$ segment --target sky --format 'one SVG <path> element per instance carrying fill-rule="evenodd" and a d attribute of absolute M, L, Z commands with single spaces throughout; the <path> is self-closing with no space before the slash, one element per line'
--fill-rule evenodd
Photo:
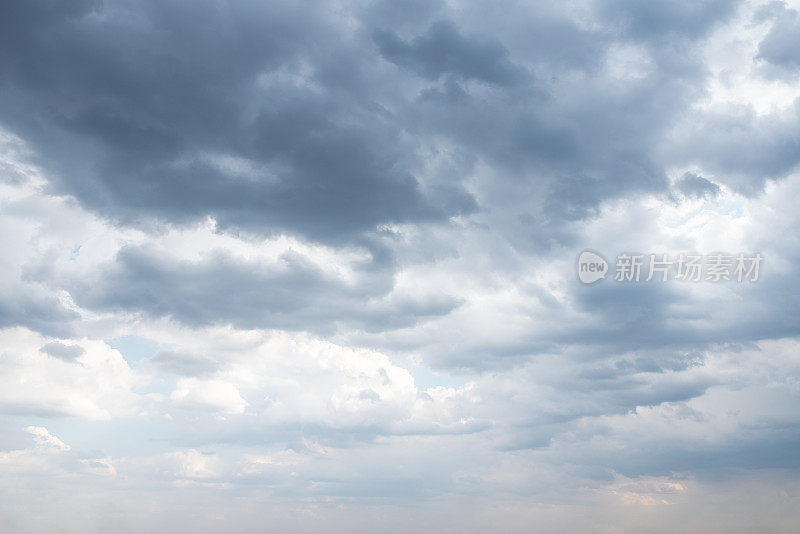
<path fill-rule="evenodd" d="M 797 532 L 800 528 L 800 14 L 800 2 L 748 0 L 574 0 L 508 1 L 4 0 L 0 5 L 0 503 L 0 532 L 131 532 Z M 677 257 L 762 257 L 751 278 L 679 280 Z M 620 279 L 620 256 L 628 255 L 674 261 L 667 279 Z M 608 268 L 604 278 L 584 284 L 578 258 L 586 250 Z"/>

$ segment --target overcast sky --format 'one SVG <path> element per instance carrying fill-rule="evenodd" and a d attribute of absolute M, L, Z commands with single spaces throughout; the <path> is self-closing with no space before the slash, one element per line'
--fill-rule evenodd
<path fill-rule="evenodd" d="M 0 12 L 0 531 L 5 532 L 579 532 L 798 532 L 800 523 L 800 2 L 707 0 L 445 1 L 2 0 Z M 758 280 L 616 282 L 614 269 L 621 254 L 761 254 Z M 586 248 L 609 260 L 607 278 L 586 286 L 576 275 L 577 257 Z"/>

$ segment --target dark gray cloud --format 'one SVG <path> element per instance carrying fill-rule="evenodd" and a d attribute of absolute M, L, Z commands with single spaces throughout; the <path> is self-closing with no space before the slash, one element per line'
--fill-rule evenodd
<path fill-rule="evenodd" d="M 201 2 L 190 7 L 178 2 L 86 3 L 65 8 L 11 1 L 2 7 L 4 53 L 0 58 L 6 95 L 0 111 L 0 121 L 47 154 L 43 162 L 56 173 L 55 187 L 76 195 L 84 204 L 120 221 L 140 222 L 150 217 L 179 222 L 214 215 L 222 225 L 245 227 L 258 233 L 297 232 L 316 238 L 343 241 L 380 223 L 442 218 L 475 207 L 466 194 L 462 202 L 439 207 L 426 198 L 414 176 L 401 166 L 399 125 L 382 115 L 359 79 L 360 58 L 335 55 L 340 51 L 327 44 L 349 39 L 340 30 L 291 3 L 254 4 Z M 204 158 L 212 153 L 245 160 L 259 169 L 244 181 Z M 306 64 L 311 65 L 307 81 L 266 87 L 260 80 L 292 73 Z M 351 83 L 348 94 L 336 95 L 335 85 Z M 318 94 L 310 86 L 322 82 L 328 91 Z M 335 71 L 328 62 L 339 62 Z"/>
<path fill-rule="evenodd" d="M 768 62 L 774 66 L 782 68 L 793 76 L 796 76 L 800 67 L 800 18 L 797 11 L 785 8 L 785 4 L 779 3 L 771 10 L 776 17 L 769 32 L 759 44 L 756 58 Z"/>
<path fill-rule="evenodd" d="M 638 40 L 660 40 L 665 38 L 678 39 L 685 37 L 695 39 L 707 34 L 721 21 L 732 14 L 736 7 L 741 4 L 741 0 L 682 0 L 666 4 L 651 2 L 639 2 L 635 0 L 616 0 L 600 3 L 600 11 L 616 24 L 621 24 L 625 34 Z"/>
<path fill-rule="evenodd" d="M 17 287 L 3 295 L 0 299 L 0 327 L 8 327 L 21 325 L 46 334 L 60 337 L 69 335 L 73 333 L 73 322 L 80 317 L 75 311 L 67 309 L 58 298 L 41 290 L 24 287 Z"/>
<path fill-rule="evenodd" d="M 74 280 L 49 279 L 49 283 L 65 284 L 79 305 L 90 309 L 142 313 L 151 317 L 169 317 L 189 325 L 232 324 L 240 328 L 277 328 L 331 333 L 339 326 L 363 328 L 369 331 L 407 326 L 431 317 L 447 314 L 459 305 L 459 299 L 445 295 L 432 295 L 422 298 L 392 297 L 393 275 L 391 264 L 381 267 L 377 258 L 356 270 L 356 280 L 349 282 L 332 276 L 300 254 L 285 252 L 275 266 L 235 258 L 223 251 L 214 252 L 200 262 L 170 259 L 149 248 L 130 246 L 120 251 L 115 260 L 102 268 L 94 278 Z"/>
<path fill-rule="evenodd" d="M 714 173 L 715 179 L 747 195 L 757 195 L 762 191 L 767 181 L 783 179 L 798 167 L 800 150 L 795 132 L 800 124 L 798 102 L 788 109 L 759 114 L 750 106 L 741 106 L 734 110 L 713 110 L 685 118 L 672 147 L 667 151 L 673 162 L 699 166 L 705 171 Z M 783 2 L 773 2 L 756 10 L 753 23 L 772 22 L 770 30 L 758 46 L 758 52 L 753 59 L 759 76 L 794 83 L 798 72 L 798 29 L 800 25 L 797 12 L 787 8 Z"/>
<path fill-rule="evenodd" d="M 425 33 L 406 42 L 389 30 L 375 30 L 373 37 L 383 56 L 388 60 L 403 68 L 408 68 L 420 76 L 434 80 L 446 75 L 451 75 L 466 80 L 476 80 L 498 85 L 506 85 L 524 79 L 525 71 L 509 61 L 507 49 L 497 40 L 479 40 L 462 36 L 456 26 L 450 21 L 440 21 L 431 25 Z"/>
<path fill-rule="evenodd" d="M 666 371 L 672 366 L 695 361 L 699 352 L 728 344 L 746 345 L 760 340 L 797 336 L 800 332 L 800 317 L 794 292 L 785 290 L 795 283 L 796 271 L 784 273 L 771 271 L 772 266 L 765 264 L 757 283 L 729 283 L 724 287 L 732 301 L 719 300 L 711 293 L 705 296 L 692 293 L 689 288 L 679 282 L 670 284 L 657 281 L 633 283 L 607 281 L 596 286 L 579 286 L 574 290 L 575 307 L 590 314 L 594 319 L 586 323 L 576 322 L 554 337 L 562 344 L 584 344 L 588 354 L 603 355 L 641 351 L 645 349 L 655 352 L 637 358 L 629 364 L 636 368 L 649 365 Z M 732 302 L 745 304 L 731 306 Z"/>
<path fill-rule="evenodd" d="M 692 173 L 687 172 L 674 184 L 677 191 L 687 197 L 696 199 L 703 198 L 714 198 L 720 194 L 720 187 L 716 184 L 705 178 Z"/>
<path fill-rule="evenodd" d="M 381 223 L 437 220 L 478 208 L 461 184 L 471 164 L 428 184 L 418 152 L 445 139 L 457 151 L 478 156 L 519 184 L 527 184 L 533 214 L 524 214 L 544 231 L 554 231 L 561 221 L 590 216 L 598 201 L 632 191 L 661 189 L 667 186 L 660 163 L 653 158 L 652 147 L 676 112 L 690 101 L 703 72 L 693 53 L 694 42 L 730 14 L 735 2 L 683 3 L 671 10 L 619 1 L 601 8 L 607 27 L 587 29 L 550 6 L 523 10 L 519 27 L 493 32 L 500 12 L 482 7 L 488 32 L 462 28 L 440 3 L 396 19 L 387 3 L 352 11 L 355 26 L 347 30 L 324 11 L 290 3 L 200 2 L 190 7 L 180 2 L 82 2 L 67 8 L 7 1 L 2 8 L 4 51 L 0 58 L 5 94 L 0 110 L 0 121 L 37 147 L 43 163 L 54 172 L 54 188 L 76 195 L 84 205 L 121 222 L 145 223 L 151 218 L 180 223 L 214 215 L 223 228 L 236 227 L 263 234 L 288 231 L 331 242 L 347 241 Z M 656 69 L 645 79 L 614 90 L 601 73 L 604 54 L 617 40 L 680 34 L 681 48 L 651 47 Z M 496 89 L 486 95 L 468 84 L 481 81 Z M 381 57 L 401 67 L 393 72 L 381 66 Z M 404 92 L 422 82 L 434 84 L 420 91 Z M 245 177 L 233 167 L 249 168 Z"/>
<path fill-rule="evenodd" d="M 663 190 L 669 184 L 652 148 L 679 110 L 695 96 L 702 71 L 697 57 L 653 49 L 654 69 L 642 79 L 618 88 L 602 70 L 603 54 L 614 41 L 616 29 L 586 29 L 558 12 L 527 13 L 536 32 L 497 34 L 462 29 L 437 7 L 403 21 L 396 31 L 386 29 L 386 6 L 353 13 L 365 22 L 349 33 L 324 18 L 287 4 L 197 4 L 188 16 L 182 3 L 98 4 L 34 14 L 27 5 L 6 4 L 6 19 L 30 28 L 13 34 L 18 52 L 1 62 L 9 92 L 0 111 L 0 119 L 36 145 L 44 165 L 55 171 L 54 187 L 76 195 L 84 205 L 124 223 L 149 223 L 153 218 L 182 224 L 212 214 L 223 231 L 289 232 L 332 243 L 353 242 L 380 223 L 432 221 L 481 209 L 472 195 L 476 190 L 487 209 L 508 218 L 497 229 L 521 249 L 534 250 L 570 242 L 569 223 L 593 216 L 600 201 L 634 192 Z M 94 287 L 70 287 L 80 305 L 100 309 L 128 309 L 196 324 L 228 322 L 248 326 L 328 328 L 335 317 L 371 328 L 394 327 L 449 312 L 457 302 L 435 298 L 427 302 L 372 306 L 360 313 L 359 300 L 388 294 L 392 270 L 373 264 L 382 283 L 359 289 L 341 287 L 292 262 L 290 272 L 266 279 L 223 257 L 215 264 L 169 266 L 128 250 Z M 422 153 L 453 153 L 453 164 L 433 174 Z M 493 173 L 467 192 L 462 184 L 481 162 L 489 165 Z M 215 39 L 204 38 L 213 25 Z M 386 58 L 400 67 L 387 69 Z"/>
<path fill-rule="evenodd" d="M 7 4 L 7 17 L 32 28 L 14 35 L 20 53 L 4 58 L 11 104 L 3 108 L 8 122 L 49 150 L 40 157 L 61 170 L 54 185 L 78 196 L 85 205 L 125 222 L 146 221 L 152 217 L 180 223 L 213 214 L 223 231 L 294 232 L 332 243 L 353 242 L 380 223 L 429 221 L 478 210 L 513 247 L 536 254 L 573 242 L 570 225 L 595 216 L 603 199 L 668 189 L 664 162 L 655 149 L 701 91 L 707 73 L 697 43 L 733 11 L 736 2 L 680 3 L 674 10 L 617 1 L 598 7 L 604 26 L 588 28 L 551 8 L 528 14 L 531 32 L 514 30 L 505 33 L 473 30 L 469 18 L 457 20 L 441 5 L 433 5 L 388 27 L 390 7 L 378 5 L 352 14 L 361 25 L 349 33 L 326 19 L 288 5 L 200 4 L 185 18 L 183 5 L 170 3 L 107 4 L 33 13 L 24 5 Z M 298 257 L 285 257 L 283 269 L 273 270 L 221 255 L 199 263 L 160 258 L 150 251 L 128 247 L 93 280 L 63 283 L 79 305 L 89 309 L 133 311 L 195 325 L 229 323 L 246 328 L 268 327 L 330 331 L 339 323 L 375 331 L 397 328 L 449 313 L 458 306 L 458 299 L 435 296 L 421 301 L 387 301 L 393 285 L 393 259 L 364 265 L 356 288 L 330 278 Z M 478 356 L 466 355 L 468 367 L 506 355 L 510 361 L 566 343 L 612 344 L 615 350 L 630 350 L 648 342 L 672 347 L 681 333 L 667 320 L 680 295 L 651 285 L 575 294 L 580 309 L 595 316 L 624 318 L 508 343 L 488 341 Z M 775 177 L 791 169 L 792 141 L 764 123 L 763 143 L 781 145 L 763 157 L 740 150 L 731 162 L 729 141 L 700 131 L 711 142 L 687 144 L 687 157 L 717 161 L 723 170 L 753 171 L 740 182 L 749 186 L 764 165 L 773 165 Z M 622 80 L 606 70 L 606 54 L 633 40 L 644 44 L 643 71 Z M 675 187 L 687 196 L 713 195 L 717 186 L 701 177 L 683 178 Z M 449 165 L 432 174 L 421 152 L 454 154 Z M 687 340 L 713 342 L 720 336 L 692 333 Z M 211 45 L 205 38 L 212 20 L 219 38 Z M 472 177 L 479 163 L 489 167 L 489 175 Z M 461 185 L 468 177 L 473 182 L 469 194 Z M 491 30 L 493 13 L 486 11 L 486 27 Z M 715 128 L 713 117 L 698 127 Z"/>
<path fill-rule="evenodd" d="M 502 216 L 508 219 L 506 235 L 519 247 L 541 250 L 556 244 L 568 244 L 571 237 L 565 223 L 593 216 L 602 201 L 625 195 L 665 190 L 669 185 L 664 172 L 666 165 L 656 149 L 690 103 L 703 94 L 706 73 L 702 56 L 698 54 L 698 39 L 731 13 L 731 8 L 711 11 L 693 23 L 705 29 L 683 33 L 674 46 L 662 46 L 656 41 L 643 43 L 641 68 L 623 80 L 608 67 L 618 46 L 629 44 L 627 35 L 614 22 L 602 30 L 580 27 L 574 22 L 548 14 L 544 20 L 556 20 L 562 31 L 539 50 L 529 43 L 537 38 L 539 12 L 531 15 L 529 32 L 502 32 L 504 45 L 510 50 L 515 63 L 535 74 L 524 83 L 497 88 L 482 88 L 468 82 L 464 76 L 443 76 L 425 89 L 407 96 L 408 115 L 415 134 L 446 140 L 448 149 L 472 156 L 472 162 L 464 156 L 461 174 L 473 173 L 475 161 L 487 165 L 489 174 L 477 187 L 479 205 L 503 205 Z M 419 52 L 420 44 L 433 30 L 429 29 L 403 41 L 405 53 Z M 582 50 L 569 60 L 559 57 L 559 50 L 575 48 Z M 679 33 L 682 27 L 677 21 L 674 30 Z"/>
<path fill-rule="evenodd" d="M 681 132 L 680 138 L 669 151 L 676 161 L 689 165 L 698 165 L 705 170 L 714 173 L 714 179 L 746 195 L 758 195 L 769 180 L 780 180 L 795 170 L 800 162 L 800 141 L 794 133 L 800 124 L 800 103 L 795 102 L 788 110 L 758 116 L 752 109 L 740 109 L 736 113 L 712 112 L 705 114 L 701 120 L 692 119 Z"/>

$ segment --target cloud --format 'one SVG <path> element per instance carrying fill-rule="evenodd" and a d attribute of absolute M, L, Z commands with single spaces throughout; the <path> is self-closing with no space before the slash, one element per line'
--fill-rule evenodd
<path fill-rule="evenodd" d="M 727 17 L 731 15 L 741 2 L 728 0 L 704 0 L 695 2 L 687 0 L 677 2 L 668 9 L 661 5 L 637 2 L 633 0 L 619 0 L 600 4 L 602 13 L 607 14 L 611 20 L 625 23 L 625 33 L 636 39 L 655 40 L 684 37 L 697 38 L 706 34 Z"/>
<path fill-rule="evenodd" d="M 448 140 L 462 150 L 486 159 L 515 178 L 515 187 L 532 187 L 520 197 L 550 206 L 544 218 L 533 216 L 537 224 L 589 215 L 599 200 L 634 189 L 665 188 L 663 172 L 650 153 L 665 123 L 690 100 L 703 73 L 697 57 L 658 48 L 643 51 L 652 58 L 651 75 L 615 88 L 600 66 L 618 35 L 588 29 L 552 6 L 525 15 L 535 28 L 514 28 L 503 42 L 466 29 L 476 22 L 465 17 L 415 21 L 409 40 L 369 24 L 381 20 L 380 7 L 351 15 L 363 23 L 363 31 L 346 32 L 337 17 L 312 16 L 286 3 L 263 6 L 234 2 L 221 12 L 206 2 L 193 7 L 191 18 L 183 15 L 181 3 L 144 3 L 134 6 L 85 4 L 70 10 L 42 9 L 34 17 L 29 6 L 13 3 L 6 6 L 8 24 L 28 30 L 9 33 L 20 53 L 3 61 L 9 92 L 0 119 L 38 149 L 53 177 L 54 189 L 74 195 L 87 207 L 115 220 L 142 225 L 153 219 L 184 224 L 212 216 L 223 226 L 266 235 L 289 232 L 332 243 L 346 242 L 385 223 L 440 221 L 478 209 L 461 176 L 471 172 L 470 164 L 445 179 L 426 177 L 419 147 Z M 711 2 L 681 6 L 673 15 L 624 3 L 609 5 L 610 18 L 632 21 L 629 31 L 685 34 L 687 48 L 732 12 L 730 2 Z M 376 62 L 381 56 L 434 82 L 444 77 L 449 88 L 446 94 L 412 81 L 402 72 L 388 73 Z M 460 85 L 472 79 L 498 86 L 494 93 Z M 208 50 L 203 28 L 216 27 L 218 47 Z M 482 20 L 489 28 L 499 23 L 498 12 L 489 9 Z M 571 195 L 586 197 L 577 206 L 557 207 Z M 444 98 L 420 103 L 415 95 Z M 82 64 L 81 69 L 59 69 L 59 65 Z M 525 72 L 542 71 L 535 83 Z M 519 53 L 528 64 L 510 60 Z M 49 124 L 46 135 L 34 125 Z M 556 191 L 549 198 L 535 191 Z M 540 51 L 528 44 L 531 34 Z"/>
<path fill-rule="evenodd" d="M 4 451 L 0 451 L 0 475 L 9 475 L 16 476 L 22 485 L 26 485 L 23 481 L 29 477 L 37 478 L 43 476 L 55 477 L 67 474 L 74 476 L 89 474 L 113 475 L 114 469 L 109 459 L 96 457 L 75 451 L 46 428 L 41 426 L 27 426 L 22 429 L 30 436 L 33 442 L 33 447 Z"/>
<path fill-rule="evenodd" d="M 62 441 L 48 432 L 46 428 L 33 426 L 29 426 L 24 429 L 35 438 L 36 448 L 47 449 L 53 449 L 57 451 L 69 451 L 70 447 L 62 442 Z"/>
<path fill-rule="evenodd" d="M 86 206 L 122 222 L 146 224 L 148 217 L 180 223 L 214 216 L 220 223 L 261 234 L 289 231 L 329 241 L 347 241 L 381 223 L 439 219 L 473 208 L 466 194 L 462 203 L 443 208 L 430 203 L 403 159 L 402 128 L 359 102 L 370 99 L 367 86 L 350 88 L 364 97 L 356 100 L 312 90 L 327 63 L 326 45 L 313 46 L 310 39 L 333 44 L 347 38 L 340 29 L 289 4 L 279 3 L 264 6 L 235 1 L 222 10 L 211 1 L 192 6 L 190 17 L 181 3 L 97 4 L 86 2 L 66 9 L 13 2 L 4 6 L 6 48 L 19 51 L 0 60 L 9 91 L 0 108 L 0 120 L 44 153 L 57 190 L 74 195 Z M 229 167 L 208 159 L 208 153 L 247 163 L 255 172 L 245 178 Z M 207 32 L 213 25 L 217 34 L 211 48 Z M 297 72 L 310 64 L 309 75 Z M 48 124 L 44 132 L 36 125 Z"/>
<path fill-rule="evenodd" d="M 685 196 L 693 198 L 714 197 L 720 194 L 720 189 L 718 185 L 700 176 L 687 172 L 675 184 L 676 189 Z"/>
<path fill-rule="evenodd" d="M 380 255 L 367 253 L 366 259 L 329 256 L 324 251 L 322 258 L 285 248 L 278 241 L 277 254 L 244 258 L 239 251 L 222 247 L 204 252 L 200 259 L 177 256 L 159 246 L 128 246 L 121 248 L 113 259 L 100 266 L 91 263 L 89 273 L 74 270 L 74 262 L 62 273 L 54 272 L 51 282 L 67 287 L 78 305 L 93 310 L 140 312 L 152 317 L 170 317 L 187 325 L 234 324 L 241 328 L 281 328 L 296 330 L 332 331 L 340 325 L 355 325 L 370 330 L 404 326 L 428 317 L 446 314 L 460 304 L 456 298 L 447 294 L 415 295 L 398 294 L 390 266 L 381 265 Z M 323 257 L 330 263 L 319 263 Z"/>
<path fill-rule="evenodd" d="M 800 65 L 800 39 L 798 31 L 800 27 L 800 18 L 798 18 L 798 12 L 792 9 L 787 9 L 784 4 L 778 3 L 784 7 L 777 10 L 778 14 L 775 18 L 769 32 L 759 44 L 756 59 L 766 61 L 775 66 L 796 74 L 797 70 Z"/>
<path fill-rule="evenodd" d="M 217 363 L 214 359 L 201 355 L 190 354 L 169 350 L 160 350 L 149 360 L 161 371 L 178 375 L 197 376 L 213 372 L 217 367 Z"/>
<path fill-rule="evenodd" d="M 420 399 L 412 377 L 407 370 L 392 363 L 385 355 L 372 351 L 351 349 L 304 335 L 273 334 L 235 342 L 243 334 L 216 329 L 194 333 L 195 339 L 183 338 L 179 349 L 188 353 L 195 347 L 204 347 L 208 358 L 216 361 L 217 367 L 212 373 L 204 370 L 195 376 L 178 378 L 169 400 L 178 409 L 192 410 L 189 420 L 168 406 L 175 428 L 186 428 L 187 433 L 175 438 L 178 443 L 201 443 L 207 439 L 227 441 L 298 440 L 305 432 L 316 433 L 321 442 L 367 438 L 381 432 L 425 431 L 436 424 L 429 419 L 428 410 L 434 407 L 433 398 Z M 192 428 L 190 421 L 201 415 L 204 419 L 217 413 L 240 417 L 215 437 L 202 428 Z M 255 420 L 264 432 L 251 429 Z M 236 343 L 237 349 L 227 348 Z M 445 427 L 449 422 L 440 421 Z M 216 342 L 208 342 L 216 336 Z"/>
<path fill-rule="evenodd" d="M 674 145 L 676 160 L 686 165 L 694 165 L 716 177 L 721 182 L 749 195 L 757 194 L 762 190 L 766 181 L 784 179 L 794 171 L 800 161 L 797 156 L 797 139 L 789 132 L 794 131 L 798 122 L 798 109 L 796 104 L 789 110 L 758 116 L 750 109 L 742 107 L 724 112 L 710 110 L 702 121 L 691 120 L 679 134 L 680 140 Z"/>
<path fill-rule="evenodd" d="M 58 342 L 50 342 L 42 347 L 40 350 L 48 355 L 67 361 L 74 361 L 82 355 L 85 351 L 83 348 L 77 345 L 68 345 Z"/>
<path fill-rule="evenodd" d="M 716 0 L 656 5 L 623 0 L 510 4 L 442 2 L 322 3 L 142 0 L 137 2 L 5 3 L 0 8 L 0 271 L 0 531 L 209 529 L 371 531 L 467 530 L 646 530 L 659 521 L 693 530 L 790 530 L 797 522 L 799 273 L 797 139 L 798 99 L 791 45 L 796 12 L 783 5 Z M 758 282 L 615 282 L 617 254 L 717 253 L 760 253 L 764 259 Z M 610 260 L 609 276 L 589 288 L 576 279 L 575 259 L 588 248 Z"/>
<path fill-rule="evenodd" d="M 114 416 L 135 415 L 137 411 L 138 398 L 132 390 L 136 382 L 136 377 L 120 354 L 99 341 L 85 339 L 73 341 L 68 345 L 77 346 L 77 341 L 85 351 L 80 357 L 80 365 L 75 365 L 74 360 L 50 356 L 38 349 L 43 346 L 66 347 L 65 343 L 53 340 L 21 327 L 0 330 L 3 348 L 0 363 L 3 372 L 0 381 L 0 412 L 7 414 L 26 414 L 30 416 L 63 417 L 68 416 L 94 420 L 108 420 Z"/>
<path fill-rule="evenodd" d="M 243 413 L 247 405 L 246 401 L 241 397 L 237 388 L 233 385 L 226 382 L 210 380 L 200 380 L 193 378 L 183 378 L 178 381 L 176 389 L 172 392 L 171 399 L 176 405 L 181 406 L 205 408 L 231 414 Z"/>
<path fill-rule="evenodd" d="M 373 37 L 383 56 L 388 60 L 402 67 L 409 68 L 420 76 L 434 80 L 444 75 L 452 75 L 465 80 L 474 79 L 492 84 L 505 85 L 524 79 L 524 71 L 519 67 L 514 65 L 507 59 L 508 51 L 497 41 L 486 40 L 480 41 L 466 38 L 459 34 L 458 28 L 451 21 L 440 21 L 431 25 L 425 34 L 415 38 L 408 44 L 390 30 L 376 30 Z"/>

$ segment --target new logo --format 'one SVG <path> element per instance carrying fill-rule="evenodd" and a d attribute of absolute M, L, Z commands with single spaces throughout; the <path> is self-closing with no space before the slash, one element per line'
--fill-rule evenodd
<path fill-rule="evenodd" d="M 585 284 L 591 284 L 605 278 L 606 273 L 608 272 L 609 264 L 602 256 L 592 251 L 586 250 L 579 255 L 577 265 L 578 273 L 578 277 L 581 282 Z"/>

